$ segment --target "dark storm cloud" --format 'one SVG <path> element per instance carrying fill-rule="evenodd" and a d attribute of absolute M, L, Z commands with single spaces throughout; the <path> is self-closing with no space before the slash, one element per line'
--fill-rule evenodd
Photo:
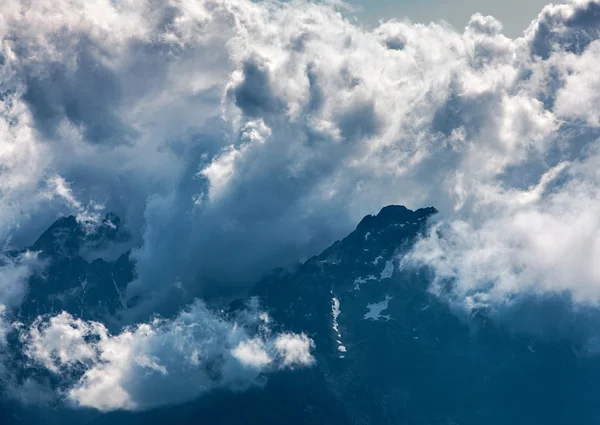
<path fill-rule="evenodd" d="M 74 127 L 83 127 L 83 135 L 89 143 L 109 143 L 118 144 L 127 143 L 135 134 L 134 130 L 120 119 L 118 112 L 122 95 L 119 80 L 112 70 L 106 68 L 94 52 L 96 47 L 82 39 L 77 47 L 76 68 L 72 73 L 62 63 L 52 63 L 45 65 L 42 76 L 32 72 L 25 82 L 27 89 L 23 97 L 29 105 L 38 129 L 49 139 L 58 137 L 57 128 L 65 117 Z"/>

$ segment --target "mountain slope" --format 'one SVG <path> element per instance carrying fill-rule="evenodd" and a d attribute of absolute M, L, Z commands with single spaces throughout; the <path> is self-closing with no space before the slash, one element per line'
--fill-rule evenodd
<path fill-rule="evenodd" d="M 427 228 L 430 219 L 437 212 L 433 207 L 412 211 L 400 206 L 388 206 L 375 216 L 366 216 L 351 234 L 294 270 L 276 270 L 257 283 L 250 294 L 259 298 L 277 326 L 288 331 L 305 332 L 315 341 L 315 367 L 271 374 L 264 386 L 237 393 L 219 390 L 190 403 L 137 413 L 119 412 L 104 414 L 88 411 L 74 412 L 61 407 L 36 413 L 45 423 L 144 424 L 248 423 L 275 424 L 462 424 L 596 424 L 600 418 L 598 382 L 600 368 L 594 358 L 581 355 L 581 347 L 565 336 L 549 338 L 538 335 L 511 332 L 491 319 L 487 311 L 477 311 L 470 315 L 453 312 L 446 301 L 428 291 L 431 276 L 426 269 L 402 267 L 402 257 Z M 113 263 L 98 259 L 88 262 L 80 255 L 83 248 L 122 238 L 116 217 L 106 217 L 113 224 L 92 234 L 82 233 L 73 218 L 61 219 L 44 234 L 32 249 L 41 250 L 50 264 L 45 277 L 34 276 L 21 315 L 32 318 L 40 312 L 65 310 L 87 319 L 113 320 L 125 306 L 121 296 L 135 271 L 126 253 Z M 229 306 L 230 312 L 241 309 L 245 301 L 240 299 Z M 5 413 L 2 424 L 22 423 Z"/>
<path fill-rule="evenodd" d="M 47 264 L 43 273 L 30 277 L 27 295 L 20 308 L 20 318 L 27 322 L 42 314 L 54 314 L 66 311 L 85 320 L 99 320 L 110 326 L 116 322 L 115 316 L 119 310 L 125 307 L 124 295 L 127 284 L 133 279 L 134 267 L 129 258 L 129 252 L 120 255 L 116 261 L 109 262 L 97 257 L 107 247 L 127 240 L 129 234 L 121 228 L 119 217 L 109 213 L 100 224 L 88 229 L 72 216 L 61 218 L 51 225 L 27 251 L 36 252 L 39 258 Z"/>
<path fill-rule="evenodd" d="M 427 218 L 436 212 L 433 208 L 410 212 L 402 207 L 385 207 L 376 217 L 367 216 L 352 234 L 304 264 L 295 275 L 271 279 L 259 284 L 256 291 L 272 309 L 275 319 L 299 329 L 308 330 L 317 343 L 319 366 L 327 380 L 329 389 L 343 402 L 346 410 L 356 423 L 398 424 L 436 424 L 575 423 L 570 408 L 591 412 L 591 407 L 583 402 L 580 378 L 589 372 L 585 363 L 573 351 L 574 347 L 567 339 L 536 340 L 530 336 L 511 334 L 488 319 L 483 312 L 459 319 L 445 302 L 427 291 L 430 279 L 426 270 L 400 268 L 402 256 L 426 226 Z"/>

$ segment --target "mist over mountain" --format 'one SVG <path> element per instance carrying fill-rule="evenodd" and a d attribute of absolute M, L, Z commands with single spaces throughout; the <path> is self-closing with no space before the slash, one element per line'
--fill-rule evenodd
<path fill-rule="evenodd" d="M 407 256 L 428 231 L 437 212 L 433 207 L 412 211 L 400 206 L 387 206 L 374 216 L 366 215 L 353 232 L 295 269 L 275 269 L 255 284 L 247 297 L 223 307 L 193 303 L 176 316 L 151 319 L 145 324 L 123 329 L 118 325 L 125 311 L 136 307 L 123 301 L 127 284 L 134 280 L 134 266 L 127 252 L 111 263 L 98 258 L 88 262 L 79 254 L 102 244 L 117 243 L 124 232 L 117 217 L 109 214 L 98 227 L 86 230 L 72 217 L 58 219 L 26 252 L 39 250 L 37 256 L 47 263 L 42 272 L 31 275 L 19 312 L 12 319 L 21 324 L 8 333 L 4 354 L 4 383 L 9 383 L 12 394 L 3 396 L 2 423 L 92 424 L 125 423 L 237 423 L 248 420 L 264 423 L 360 424 L 365 423 L 463 424 L 546 423 L 593 423 L 600 414 L 596 401 L 596 382 L 600 369 L 591 345 L 591 334 L 523 330 L 497 318 L 494 311 L 476 309 L 467 314 L 455 311 L 440 294 L 431 292 L 434 275 L 430 269 L 406 264 Z M 542 314 L 550 307 L 555 314 L 572 307 L 569 299 L 556 298 L 550 306 L 539 299 L 519 301 L 534 314 Z M 590 324 L 574 316 L 565 324 L 581 330 Z M 6 257 L 18 258 L 24 254 L 11 251 Z"/>
<path fill-rule="evenodd" d="M 459 29 L 442 22 L 419 23 L 392 16 L 372 28 L 354 20 L 346 3 L 326 0 L 5 0 L 0 3 L 0 424 L 238 423 L 417 424 L 598 424 L 600 249 L 600 1 L 576 0 L 544 6 L 517 38 L 507 36 L 499 19 L 476 12 Z"/>

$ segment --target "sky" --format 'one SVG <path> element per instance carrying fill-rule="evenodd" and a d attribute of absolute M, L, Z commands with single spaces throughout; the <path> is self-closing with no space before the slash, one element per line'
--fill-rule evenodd
<path fill-rule="evenodd" d="M 519 7 L 519 20 L 506 17 L 506 29 L 522 26 L 523 38 L 507 37 L 487 6 L 462 6 L 465 16 L 456 27 L 391 20 L 369 28 L 352 21 L 337 2 L 221 0 L 126 0 L 5 0 L 0 3 L 0 247 L 20 249 L 32 243 L 58 216 L 71 214 L 88 227 L 99 223 L 107 211 L 118 213 L 132 236 L 129 246 L 114 246 L 114 255 L 131 248 L 137 274 L 125 297 L 141 297 L 134 326 L 112 336 L 102 326 L 65 315 L 41 318 L 31 329 L 18 330 L 13 324 L 30 275 L 44 268 L 33 253 L 0 260 L 0 340 L 11 332 L 20 332 L 30 358 L 58 375 L 84 362 L 88 377 L 107 376 L 108 380 L 86 379 L 63 391 L 72 403 L 104 410 L 148 408 L 159 401 L 134 383 L 150 369 L 154 378 L 182 376 L 182 370 L 168 363 L 175 353 L 194 365 L 194 346 L 205 344 L 206 353 L 224 354 L 210 342 L 221 337 L 229 364 L 223 386 L 254 379 L 260 371 L 311 364 L 311 341 L 301 334 L 275 334 L 260 330 L 261 311 L 250 309 L 243 329 L 195 303 L 169 322 L 148 319 L 175 287 L 194 293 L 213 284 L 243 290 L 273 267 L 291 265 L 315 254 L 352 231 L 361 218 L 389 204 L 401 204 L 413 209 L 434 205 L 440 212 L 435 224 L 403 260 L 405 266 L 426 265 L 436 277 L 431 291 L 442 281 L 453 280 L 448 301 L 467 311 L 483 305 L 501 310 L 523 296 L 568 295 L 574 306 L 596 308 L 600 300 L 600 127 L 600 1 L 578 0 L 528 11 Z M 174 329 L 183 329 L 190 344 L 171 351 L 176 341 L 158 345 Z M 198 331 L 196 323 L 211 323 L 210 333 Z M 198 394 L 184 392 L 178 403 Z"/>
<path fill-rule="evenodd" d="M 503 34 L 509 37 L 514 38 L 522 36 L 523 32 L 546 4 L 546 0 L 527 0 L 523 1 L 515 0 L 498 1 L 492 0 L 455 0 L 451 1 L 429 0 L 351 0 L 347 2 L 359 9 L 355 14 L 366 24 L 372 26 L 377 24 L 380 20 L 399 19 L 409 19 L 416 23 L 438 22 L 444 20 L 459 30 L 466 26 L 472 14 L 477 13 L 493 16 L 503 24 Z"/>

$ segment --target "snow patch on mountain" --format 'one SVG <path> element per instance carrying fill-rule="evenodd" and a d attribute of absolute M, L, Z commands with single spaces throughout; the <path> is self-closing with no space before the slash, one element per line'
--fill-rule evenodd
<path fill-rule="evenodd" d="M 389 320 L 391 316 L 387 315 L 382 316 L 381 313 L 388 309 L 389 301 L 393 298 L 387 295 L 386 295 L 385 299 L 377 303 L 371 303 L 367 305 L 368 312 L 364 315 L 364 319 L 369 320 L 378 320 L 382 319 Z"/>
<path fill-rule="evenodd" d="M 377 278 L 373 275 L 369 275 L 365 278 L 359 277 L 354 280 L 354 290 L 360 290 L 360 284 L 364 284 L 371 280 L 377 280 Z"/>
<path fill-rule="evenodd" d="M 380 279 L 387 279 L 392 277 L 394 270 L 394 264 L 392 260 L 390 260 L 386 262 L 385 269 L 381 272 Z"/>
<path fill-rule="evenodd" d="M 336 341 L 338 345 L 337 349 L 344 354 L 347 350 L 343 343 L 341 339 L 341 335 L 337 319 L 341 313 L 339 300 L 335 296 L 332 299 L 332 307 L 333 325 L 333 329 L 336 333 L 338 339 Z M 345 356 L 339 356 L 342 358 Z"/>
<path fill-rule="evenodd" d="M 366 283 L 366 280 L 359 277 L 360 278 L 356 278 L 354 282 L 354 290 L 359 291 L 360 289 L 360 284 Z"/>

